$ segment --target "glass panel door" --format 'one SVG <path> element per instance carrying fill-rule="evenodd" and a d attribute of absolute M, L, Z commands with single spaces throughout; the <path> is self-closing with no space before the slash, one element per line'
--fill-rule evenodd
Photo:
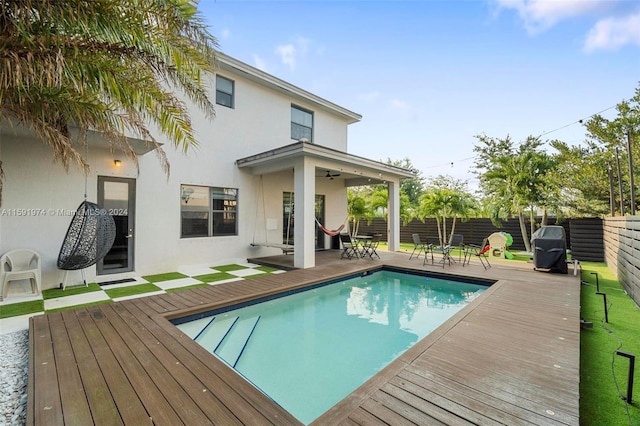
<path fill-rule="evenodd" d="M 293 245 L 294 237 L 295 207 L 294 209 L 295 199 L 293 192 L 283 192 L 283 243 Z M 324 205 L 325 200 L 324 195 L 319 195 L 315 194 L 315 217 L 322 223 L 324 223 L 325 206 Z M 325 240 L 323 231 L 318 227 L 317 223 L 314 225 L 316 230 L 315 235 L 315 249 L 320 250 L 325 248 Z"/>
<path fill-rule="evenodd" d="M 294 192 L 283 192 L 283 244 L 287 244 L 292 245 L 294 244 Z"/>
<path fill-rule="evenodd" d="M 325 228 L 327 226 L 325 223 L 325 196 L 316 194 L 315 199 L 315 216 L 321 224 L 325 224 Z M 316 250 L 321 250 L 325 249 L 325 234 L 316 222 L 315 227 L 316 232 L 315 245 Z"/>
<path fill-rule="evenodd" d="M 98 176 L 98 203 L 112 215 L 116 225 L 116 234 L 113 246 L 103 259 L 97 263 L 97 274 L 102 275 L 133 271 L 134 265 L 134 245 L 135 191 L 135 179 L 108 177 Z"/>

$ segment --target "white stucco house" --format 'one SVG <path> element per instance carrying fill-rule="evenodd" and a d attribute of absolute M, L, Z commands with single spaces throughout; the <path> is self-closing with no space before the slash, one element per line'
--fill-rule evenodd
<path fill-rule="evenodd" d="M 132 275 L 142 275 L 172 271 L 181 265 L 192 265 L 280 254 L 279 245 L 286 243 L 294 245 L 294 266 L 298 268 L 314 267 L 316 250 L 330 247 L 330 237 L 318 230 L 315 217 L 331 229 L 345 222 L 347 209 L 346 190 L 351 185 L 386 182 L 389 190 L 389 226 L 387 238 L 391 250 L 399 249 L 399 179 L 413 176 L 410 171 L 348 153 L 348 126 L 361 120 L 360 115 L 223 54 L 219 54 L 217 73 L 210 77 L 211 97 L 217 103 L 215 120 L 209 121 L 195 108 L 190 109 L 199 147 L 185 154 L 164 144 L 172 170 L 168 179 L 155 155 L 140 141 L 132 140 L 140 155 L 140 171 L 121 153 L 110 149 L 98 134 L 89 134 L 88 155 L 91 171 L 87 179 L 79 169 L 72 166 L 68 172 L 53 160 L 53 152 L 27 130 L 3 125 L 0 129 L 0 156 L 5 174 L 0 219 L 0 254 L 16 248 L 28 248 L 38 251 L 42 258 L 42 289 L 58 287 L 63 272 L 56 268 L 56 260 L 73 212 L 83 200 L 86 186 L 88 200 L 96 202 L 114 214 L 117 230 L 114 246 L 104 260 L 85 271 L 88 280 L 117 279 Z M 293 205 L 290 193 L 295 193 L 295 221 L 290 213 Z"/>

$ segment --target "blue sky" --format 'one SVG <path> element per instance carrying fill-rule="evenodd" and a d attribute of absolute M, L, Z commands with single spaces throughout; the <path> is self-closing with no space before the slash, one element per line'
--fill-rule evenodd
<path fill-rule="evenodd" d="M 509 135 L 516 141 L 523 141 L 529 135 L 542 135 L 543 140 L 559 139 L 572 144 L 582 143 L 585 131 L 578 121 L 600 112 L 607 118 L 615 118 L 615 104 L 632 96 L 640 81 L 640 0 L 554 0 L 278 1 L 200 0 L 199 6 L 223 52 L 362 115 L 363 120 L 349 127 L 349 152 L 376 160 L 409 158 L 426 178 L 442 174 L 469 181 L 471 189 L 477 185 L 472 173 L 475 135 L 482 134 L 502 138 Z"/>

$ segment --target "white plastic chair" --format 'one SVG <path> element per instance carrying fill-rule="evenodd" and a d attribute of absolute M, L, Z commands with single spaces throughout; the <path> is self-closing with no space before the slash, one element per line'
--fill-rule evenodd
<path fill-rule="evenodd" d="M 41 259 L 39 254 L 33 250 L 25 249 L 17 249 L 5 253 L 0 259 L 0 300 L 6 299 L 8 292 L 8 284 L 12 281 L 25 280 L 29 278 L 33 294 L 40 294 L 41 288 Z"/>

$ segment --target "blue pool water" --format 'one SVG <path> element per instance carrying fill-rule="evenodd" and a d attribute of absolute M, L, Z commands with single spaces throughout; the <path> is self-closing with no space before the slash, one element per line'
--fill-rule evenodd
<path fill-rule="evenodd" d="M 484 291 L 488 286 L 446 280 L 438 278 L 382 270 L 365 276 L 352 278 L 252 305 L 210 315 L 177 325 L 182 331 L 223 360 L 302 422 L 308 424 L 349 394 L 409 348 L 432 331 Z"/>

